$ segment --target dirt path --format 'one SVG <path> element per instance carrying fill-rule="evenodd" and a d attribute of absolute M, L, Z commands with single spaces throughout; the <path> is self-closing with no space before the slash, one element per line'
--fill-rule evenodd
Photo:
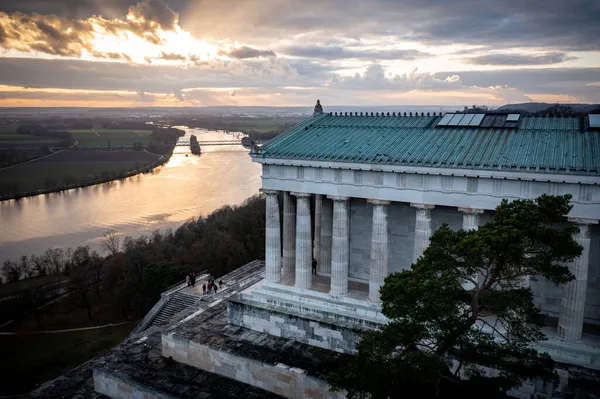
<path fill-rule="evenodd" d="M 81 331 L 99 329 L 110 327 L 114 327 L 130 323 L 133 321 L 126 321 L 119 323 L 112 323 L 100 326 L 85 327 L 81 328 L 69 329 L 58 330 L 44 331 L 35 331 L 23 333 L 7 332 L 0 332 L 0 336 L 17 335 L 40 334 L 62 333 L 67 332 Z"/>

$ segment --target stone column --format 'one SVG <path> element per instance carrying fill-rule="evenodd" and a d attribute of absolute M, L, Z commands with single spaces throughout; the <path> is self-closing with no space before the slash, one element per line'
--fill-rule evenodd
<path fill-rule="evenodd" d="M 458 210 L 463 213 L 463 224 L 462 229 L 466 231 L 471 230 L 478 230 L 479 225 L 480 221 L 480 216 L 484 211 L 483 209 L 469 208 L 459 207 Z M 474 287 L 474 283 L 467 281 L 463 283 L 463 288 L 466 290 L 472 290 Z M 476 275 L 472 276 L 473 281 L 479 281 L 483 279 L 483 276 Z"/>
<path fill-rule="evenodd" d="M 369 300 L 376 302 L 380 302 L 380 288 L 383 284 L 388 272 L 388 242 L 387 219 L 387 205 L 389 205 L 389 201 L 371 199 L 367 201 L 373 204 L 372 240 L 371 246 L 370 267 L 369 292 Z"/>
<path fill-rule="evenodd" d="M 281 280 L 281 252 L 280 229 L 279 210 L 278 191 L 274 190 L 261 190 L 266 196 L 266 230 L 265 234 L 266 238 L 265 248 L 266 252 L 265 256 L 266 272 L 266 282 L 279 283 Z"/>
<path fill-rule="evenodd" d="M 284 276 L 295 272 L 295 250 L 296 246 L 295 242 L 296 236 L 296 209 L 295 198 L 288 192 L 283 192 L 283 219 L 284 217 L 283 226 L 283 272 Z"/>
<path fill-rule="evenodd" d="M 321 228 L 322 203 L 322 194 L 315 194 L 315 207 L 314 230 L 314 237 L 313 254 L 313 258 L 319 260 L 320 244 L 321 236 L 320 232 Z"/>
<path fill-rule="evenodd" d="M 295 280 L 295 287 L 303 289 L 309 289 L 312 285 L 312 245 L 310 202 L 310 193 L 290 193 L 296 197 L 297 206 L 296 221 L 296 235 Z"/>
<path fill-rule="evenodd" d="M 579 243 L 583 248 L 582 254 L 567 266 L 576 279 L 568 283 L 563 288 L 557 333 L 561 338 L 567 341 L 576 341 L 582 337 L 582 333 L 588 275 L 590 244 L 590 224 L 598 223 L 597 220 L 578 218 L 568 218 L 570 222 L 577 223 L 580 230 L 574 237 L 575 241 Z"/>
<path fill-rule="evenodd" d="M 417 261 L 429 244 L 429 240 L 432 234 L 431 227 L 431 210 L 436 206 L 428 204 L 411 203 L 411 206 L 416 208 L 416 218 L 414 242 L 413 259 L 413 264 Z"/>
<path fill-rule="evenodd" d="M 348 205 L 348 197 L 332 196 L 328 197 L 333 200 L 333 218 L 332 241 L 331 279 L 330 292 L 331 295 L 345 295 L 348 291 L 348 275 L 349 253 L 349 228 Z"/>
<path fill-rule="evenodd" d="M 327 198 L 322 198 L 320 244 L 318 263 L 319 272 L 324 273 L 331 273 L 332 242 L 333 214 L 333 202 Z"/>
<path fill-rule="evenodd" d="M 462 230 L 477 230 L 479 226 L 480 220 L 480 216 L 484 211 L 483 209 L 469 208 L 459 207 L 458 210 L 463 213 L 463 223 Z"/>

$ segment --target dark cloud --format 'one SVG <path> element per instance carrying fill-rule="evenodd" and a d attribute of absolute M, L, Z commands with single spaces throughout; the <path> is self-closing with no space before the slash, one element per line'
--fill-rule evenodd
<path fill-rule="evenodd" d="M 178 14 L 171 9 L 163 0 L 145 0 L 129 7 L 127 17 L 128 27 L 131 31 L 139 36 L 144 38 L 152 43 L 157 44 L 162 42 L 157 33 L 158 28 L 166 31 L 170 31 L 174 30 L 178 23 L 179 18 Z"/>
<path fill-rule="evenodd" d="M 301 2 L 272 0 L 204 0 L 195 13 L 189 12 L 181 23 L 197 35 L 217 37 L 262 37 L 265 44 L 274 37 L 303 34 L 307 32 L 320 32 L 323 40 L 333 37 L 362 38 L 370 35 L 381 36 L 394 36 L 404 40 L 413 40 L 436 44 L 461 44 L 491 45 L 496 48 L 519 47 L 553 47 L 565 50 L 600 50 L 600 26 L 597 22 L 597 17 L 600 13 L 600 2 L 593 0 L 505 0 L 501 2 L 489 0 L 456 0 L 451 3 L 435 0 L 311 0 Z"/>
<path fill-rule="evenodd" d="M 0 23 L 0 45 L 5 43 L 8 39 L 8 35 L 7 35 L 6 31 L 2 25 Z"/>
<path fill-rule="evenodd" d="M 305 79 L 283 61 L 266 59 L 262 62 L 245 65 L 235 60 L 228 63 L 213 62 L 201 67 L 193 65 L 183 68 L 168 65 L 136 64 L 112 62 L 86 61 L 58 59 L 0 58 L 0 85 L 27 87 L 72 89 L 81 90 L 121 90 L 137 92 L 168 93 L 199 87 L 215 88 L 230 87 L 273 87 L 289 85 L 311 85 L 316 83 Z"/>
<path fill-rule="evenodd" d="M 229 51 L 230 52 L 221 51 L 220 54 L 229 56 L 234 58 L 241 59 L 255 58 L 264 57 L 271 57 L 277 55 L 271 50 L 262 50 L 254 48 L 247 46 L 240 46 L 242 47 L 235 48 Z"/>
<path fill-rule="evenodd" d="M 187 57 L 180 54 L 174 53 L 169 53 L 161 52 L 160 59 L 171 61 L 186 61 Z"/>
<path fill-rule="evenodd" d="M 354 49 L 356 48 L 346 49 L 338 46 L 334 47 L 322 46 L 289 46 L 281 49 L 281 52 L 287 55 L 300 57 L 324 59 L 328 60 L 343 59 L 393 60 L 414 60 L 418 58 L 430 57 L 430 54 L 416 50 L 410 49 L 372 50 L 374 49 Z"/>
<path fill-rule="evenodd" d="M 550 52 L 548 53 L 535 55 L 519 54 L 492 54 L 473 57 L 460 59 L 461 62 L 477 65 L 503 65 L 510 66 L 533 65 L 544 65 L 557 64 L 566 61 L 576 59 L 576 57 L 569 56 L 563 52 Z"/>
<path fill-rule="evenodd" d="M 116 35 L 126 32 L 130 32 L 154 44 L 162 43 L 160 32 L 174 30 L 178 23 L 178 15 L 161 0 L 144 0 L 129 8 L 126 19 L 107 19 L 97 16 L 93 16 L 86 19 L 72 19 L 53 15 L 25 14 L 19 11 L 9 14 L 0 11 L 0 25 L 2 32 L 0 46 L 6 49 L 13 49 L 23 51 L 35 51 L 54 55 L 67 56 L 81 56 L 84 51 L 94 53 L 92 40 L 97 29 L 101 29 Z"/>
<path fill-rule="evenodd" d="M 592 84 L 600 82 L 600 68 L 537 68 L 535 69 L 511 69 L 484 71 L 463 71 L 436 73 L 434 76 L 439 79 L 450 74 L 458 74 L 465 85 L 469 86 L 486 87 L 495 86 L 516 88 L 531 95 L 538 94 L 570 95 L 580 97 L 583 101 L 594 102 L 600 102 L 600 91 Z"/>

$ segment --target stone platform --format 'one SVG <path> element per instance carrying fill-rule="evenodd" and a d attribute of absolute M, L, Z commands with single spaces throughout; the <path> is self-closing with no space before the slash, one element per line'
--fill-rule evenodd
<path fill-rule="evenodd" d="M 326 375 L 348 359 L 347 355 L 264 333 L 261 333 L 230 324 L 225 303 L 220 303 L 201 315 L 162 334 L 162 355 L 175 361 L 247 384 L 287 398 L 341 398 L 345 397 L 342 393 L 330 392 L 326 380 Z"/>

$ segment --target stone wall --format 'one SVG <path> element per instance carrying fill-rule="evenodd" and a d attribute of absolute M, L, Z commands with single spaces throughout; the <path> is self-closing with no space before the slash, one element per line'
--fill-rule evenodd
<path fill-rule="evenodd" d="M 96 367 L 93 371 L 94 390 L 97 392 L 112 398 L 119 399 L 176 399 L 173 396 L 158 392 L 153 389 L 140 384 L 125 377 L 117 372 L 111 372 Z"/>
<path fill-rule="evenodd" d="M 290 367 L 284 364 L 269 364 L 211 347 L 173 334 L 162 335 L 162 354 L 166 357 L 172 357 L 175 361 L 230 378 L 246 384 L 260 388 L 287 398 L 323 398 L 340 399 L 345 397 L 344 393 L 330 392 L 326 381 L 308 375 L 306 371 L 302 369 Z"/>
<path fill-rule="evenodd" d="M 231 300 L 227 302 L 229 323 L 237 326 L 244 327 L 259 332 L 263 332 L 276 336 L 343 353 L 354 354 L 362 334 L 365 330 L 350 322 L 346 323 L 335 321 L 329 318 L 322 318 L 315 315 L 299 314 L 290 310 L 283 310 L 278 307 L 253 303 L 249 305 L 240 300 Z"/>

